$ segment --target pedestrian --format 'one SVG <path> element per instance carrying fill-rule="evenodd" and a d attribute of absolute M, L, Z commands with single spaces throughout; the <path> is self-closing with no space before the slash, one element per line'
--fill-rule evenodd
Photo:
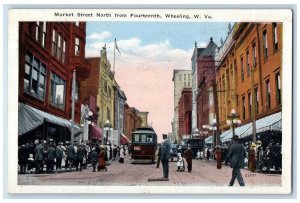
<path fill-rule="evenodd" d="M 219 145 L 216 146 L 215 154 L 215 158 L 217 162 L 217 169 L 221 169 L 222 167 L 222 152 Z"/>
<path fill-rule="evenodd" d="M 201 159 L 201 153 L 199 149 L 197 152 L 196 160 L 197 158 L 197 160 Z"/>
<path fill-rule="evenodd" d="M 64 143 L 60 142 L 59 141 L 58 145 L 55 150 L 56 156 L 56 170 L 61 169 L 62 162 L 64 150 L 63 152 L 62 144 Z"/>
<path fill-rule="evenodd" d="M 98 171 L 104 170 L 105 172 L 107 171 L 106 162 L 106 157 L 105 159 L 106 154 L 105 150 L 106 150 L 104 145 L 101 145 L 100 148 L 100 152 L 98 160 Z"/>
<path fill-rule="evenodd" d="M 53 142 L 52 144 L 50 141 L 49 146 L 47 150 L 47 173 L 53 173 L 54 161 L 56 157 L 55 147 L 54 149 L 53 144 Z"/>
<path fill-rule="evenodd" d="M 264 167 L 266 167 L 265 173 L 269 173 L 270 172 L 270 168 L 273 168 L 274 154 L 272 150 L 273 149 L 272 146 L 269 145 L 266 150 L 265 152 L 264 159 Z"/>
<path fill-rule="evenodd" d="M 116 145 L 114 145 L 113 152 L 113 161 L 117 160 L 116 159 L 116 157 L 118 153 L 118 149 Z"/>
<path fill-rule="evenodd" d="M 185 156 L 184 154 L 185 160 L 186 158 L 188 172 L 191 173 L 192 169 L 192 162 L 193 154 L 190 146 L 189 144 L 186 151 L 185 152 Z"/>
<path fill-rule="evenodd" d="M 158 169 L 161 161 L 161 147 L 158 148 L 157 159 L 157 164 L 156 166 Z"/>
<path fill-rule="evenodd" d="M 282 161 L 281 149 L 281 145 L 278 143 L 277 143 L 273 146 L 274 160 L 275 170 L 281 170 L 282 166 L 282 162 L 281 159 Z"/>
<path fill-rule="evenodd" d="M 44 156 L 45 144 L 43 140 L 41 140 L 39 144 L 35 147 L 35 161 L 36 167 L 35 165 L 36 170 L 36 174 L 41 173 L 43 170 L 43 162 Z"/>
<path fill-rule="evenodd" d="M 123 146 L 121 146 L 120 149 L 120 154 L 119 161 L 120 163 L 124 163 L 125 154 L 125 150 Z"/>
<path fill-rule="evenodd" d="M 79 171 L 81 172 L 83 165 L 83 160 L 85 156 L 85 152 L 83 148 L 82 144 L 79 144 L 77 150 L 77 166 L 76 170 L 78 171 L 78 165 L 79 167 Z"/>
<path fill-rule="evenodd" d="M 248 153 L 248 169 L 253 172 L 256 170 L 256 158 L 255 154 L 256 154 L 255 150 L 256 144 L 254 143 L 253 142 L 250 146 Z"/>
<path fill-rule="evenodd" d="M 185 170 L 184 163 L 184 161 L 181 155 L 181 153 L 178 153 L 177 155 L 178 159 L 177 164 L 177 171 L 182 172 Z"/>
<path fill-rule="evenodd" d="M 73 163 L 76 169 L 77 172 L 78 170 L 78 165 L 79 163 L 77 155 L 78 145 L 78 141 L 74 141 L 74 147 L 73 145 L 74 151 Z"/>
<path fill-rule="evenodd" d="M 245 185 L 240 169 L 245 167 L 245 163 L 244 161 L 246 156 L 246 152 L 242 144 L 240 143 L 239 142 L 239 137 L 236 135 L 234 135 L 233 138 L 233 142 L 227 155 L 225 159 L 225 163 L 227 166 L 229 161 L 230 163 L 230 165 L 233 170 L 232 171 L 232 177 L 230 181 L 229 186 L 233 186 L 235 179 L 237 179 L 239 183 L 240 186 L 245 186 Z"/>
<path fill-rule="evenodd" d="M 210 149 L 208 148 L 206 148 L 206 162 L 209 162 L 210 156 Z"/>
<path fill-rule="evenodd" d="M 163 178 L 168 179 L 169 173 L 169 164 L 170 152 L 171 144 L 170 146 L 170 142 L 167 138 L 166 141 L 165 139 L 161 148 L 161 161 L 163 168 Z"/>
<path fill-rule="evenodd" d="M 19 146 L 18 155 L 19 162 L 20 168 L 20 174 L 25 174 L 26 172 L 26 168 L 28 157 L 28 155 L 25 144 L 22 144 L 20 148 Z"/>
<path fill-rule="evenodd" d="M 66 151 L 66 162 L 65 167 L 66 171 L 68 167 L 69 168 L 72 169 L 74 165 L 75 153 L 74 147 L 72 145 L 71 146 L 69 141 L 68 141 L 66 141 L 66 146 L 67 144 Z"/>
<path fill-rule="evenodd" d="M 98 154 L 96 150 L 94 149 L 96 148 L 92 148 L 91 159 L 92 164 L 93 168 L 93 172 L 96 172 L 96 167 L 98 160 Z"/>

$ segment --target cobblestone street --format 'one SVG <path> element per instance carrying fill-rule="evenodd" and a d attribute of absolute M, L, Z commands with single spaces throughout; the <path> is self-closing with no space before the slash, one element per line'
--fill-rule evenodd
<path fill-rule="evenodd" d="M 227 186 L 231 176 L 231 168 L 223 165 L 221 169 L 217 169 L 214 161 L 207 162 L 203 160 L 193 160 L 193 169 L 191 173 L 186 172 L 177 172 L 176 162 L 170 162 L 169 165 L 170 170 L 169 181 L 148 181 L 148 179 L 158 179 L 162 177 L 162 167 L 160 164 L 160 168 L 156 168 L 156 164 L 142 163 L 130 164 L 129 156 L 126 156 L 124 165 L 118 162 L 113 162 L 108 167 L 108 172 L 92 172 L 92 168 L 83 169 L 82 172 L 61 172 L 50 174 L 34 174 L 18 175 L 18 185 L 98 185 L 107 185 L 130 186 L 186 186 L 190 185 L 205 186 Z M 281 186 L 282 181 L 281 179 L 281 175 L 277 174 L 271 174 L 253 173 L 245 169 L 242 170 L 243 177 L 247 186 Z M 238 186 L 237 180 L 234 186 Z"/>

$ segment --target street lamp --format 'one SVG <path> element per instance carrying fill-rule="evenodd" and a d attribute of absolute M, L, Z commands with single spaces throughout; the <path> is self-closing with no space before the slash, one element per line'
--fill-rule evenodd
<path fill-rule="evenodd" d="M 106 137 L 104 141 L 105 141 L 104 144 L 107 144 L 108 138 L 108 131 L 111 130 L 112 130 L 112 126 L 109 120 L 107 120 L 104 126 L 104 130 L 106 131 Z"/>
<path fill-rule="evenodd" d="M 240 117 L 236 114 L 236 110 L 234 109 L 231 110 L 231 114 L 232 115 L 228 116 L 228 120 L 226 121 L 228 125 L 230 125 L 232 129 L 232 138 L 235 134 L 235 126 L 240 124 L 241 122 L 241 120 L 237 119 Z"/>

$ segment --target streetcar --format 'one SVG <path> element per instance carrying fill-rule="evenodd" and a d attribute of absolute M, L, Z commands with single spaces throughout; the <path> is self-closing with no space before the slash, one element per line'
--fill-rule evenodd
<path fill-rule="evenodd" d="M 157 147 L 157 136 L 155 132 L 152 127 L 146 128 L 147 127 L 143 128 L 139 128 L 135 130 L 132 134 L 131 153 L 132 163 L 135 163 L 136 160 L 150 160 L 152 164 L 153 163 L 155 162 L 156 151 Z"/>

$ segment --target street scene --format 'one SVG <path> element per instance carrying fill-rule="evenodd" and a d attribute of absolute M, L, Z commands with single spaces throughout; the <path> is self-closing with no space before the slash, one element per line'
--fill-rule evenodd
<path fill-rule="evenodd" d="M 282 106 L 282 74 L 284 67 L 282 63 L 283 31 L 283 22 L 146 22 L 83 21 L 65 22 L 45 21 L 19 22 L 19 47 L 18 136 L 16 146 L 18 150 L 18 185 L 82 185 L 159 186 L 222 186 L 227 187 L 282 186 L 283 163 Z"/>

